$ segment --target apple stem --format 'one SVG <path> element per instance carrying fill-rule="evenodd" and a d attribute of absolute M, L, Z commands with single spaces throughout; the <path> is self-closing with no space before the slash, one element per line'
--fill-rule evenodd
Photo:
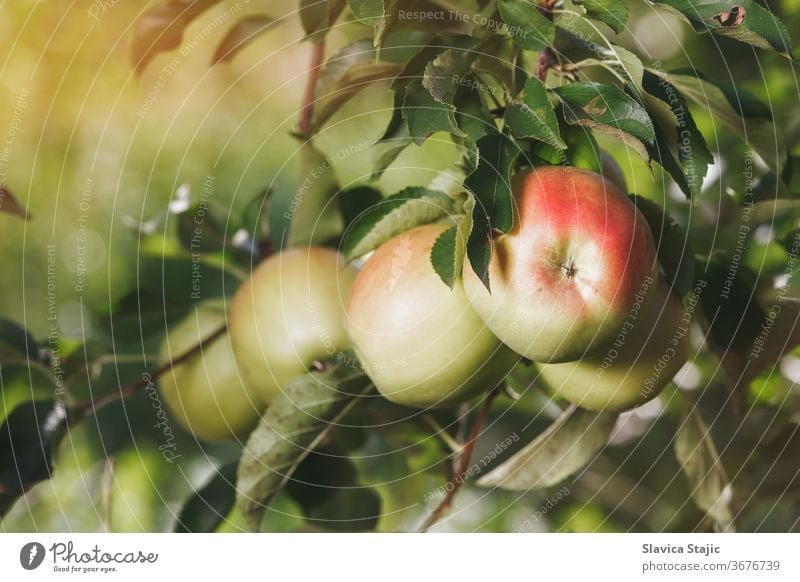
<path fill-rule="evenodd" d="M 227 332 L 227 324 L 225 324 L 171 361 L 150 372 L 143 374 L 135 381 L 122 387 L 117 391 L 111 392 L 94 399 L 76 402 L 72 408 L 78 414 L 93 412 L 114 401 L 128 399 L 144 388 L 151 385 L 153 381 L 168 371 L 194 356 Z"/>
<path fill-rule="evenodd" d="M 488 394 L 483 403 L 461 452 L 460 461 L 454 475 L 452 475 L 445 487 L 446 493 L 445 497 L 423 523 L 417 533 L 425 533 L 442 518 L 450 508 L 454 498 L 464 481 L 475 446 L 487 418 L 492 402 L 501 393 L 498 386 Z"/>

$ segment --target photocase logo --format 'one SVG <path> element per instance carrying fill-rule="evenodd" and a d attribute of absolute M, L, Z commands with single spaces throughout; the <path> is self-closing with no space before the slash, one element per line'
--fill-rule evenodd
<path fill-rule="evenodd" d="M 41 565 L 45 557 L 45 549 L 43 545 L 37 542 L 30 542 L 23 546 L 20 552 L 20 562 L 23 568 L 27 570 L 33 570 Z"/>

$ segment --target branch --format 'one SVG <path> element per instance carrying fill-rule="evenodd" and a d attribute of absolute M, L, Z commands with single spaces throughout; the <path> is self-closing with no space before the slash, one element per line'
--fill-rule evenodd
<path fill-rule="evenodd" d="M 548 70 L 556 63 L 555 55 L 551 47 L 547 47 L 540 51 L 536 66 L 535 76 L 543 83 L 545 83 Z M 558 0 L 541 0 L 539 10 L 548 18 L 552 21 L 554 18 L 553 10 Z"/>
<path fill-rule="evenodd" d="M 312 51 L 308 77 L 304 95 L 298 132 L 301 137 L 307 140 L 311 135 L 314 105 L 316 93 L 316 88 L 324 57 L 324 40 L 320 39 L 312 44 Z"/>
<path fill-rule="evenodd" d="M 137 380 L 123 387 L 119 391 L 107 393 L 94 400 L 90 399 L 76 403 L 73 407 L 74 411 L 79 414 L 93 412 L 114 401 L 128 399 L 144 388 L 150 385 L 152 381 L 195 355 L 227 332 L 227 324 L 226 323 L 198 343 L 174 359 L 149 373 L 144 374 Z"/>
<path fill-rule="evenodd" d="M 453 499 L 463 483 L 475 446 L 487 418 L 492 403 L 499 393 L 499 389 L 495 388 L 489 393 L 484 401 L 466 442 L 463 447 L 459 464 L 457 470 L 445 486 L 446 495 L 442 501 L 423 523 L 418 532 L 423 533 L 438 522 L 451 507 Z"/>

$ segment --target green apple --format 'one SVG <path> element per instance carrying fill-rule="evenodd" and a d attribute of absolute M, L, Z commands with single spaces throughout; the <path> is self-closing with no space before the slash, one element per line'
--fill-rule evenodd
<path fill-rule="evenodd" d="M 337 251 L 320 247 L 298 247 L 272 255 L 257 267 L 250 278 L 235 294 L 229 309 L 229 327 L 232 346 L 242 376 L 256 388 L 264 401 L 271 404 L 285 384 L 308 371 L 315 361 L 329 359 L 349 350 L 350 345 L 344 326 L 344 304 L 356 272 L 354 268 L 346 265 Z"/>
<path fill-rule="evenodd" d="M 656 285 L 649 305 L 631 311 L 625 323 L 618 329 L 616 338 L 600 352 L 574 362 L 539 365 L 540 377 L 556 394 L 586 409 L 615 412 L 630 409 L 656 397 L 687 361 L 690 346 L 688 332 L 690 317 L 677 297 L 671 294 L 662 278 Z"/>
<path fill-rule="evenodd" d="M 188 431 L 203 440 L 212 441 L 245 436 L 256 424 L 264 405 L 254 389 L 240 377 L 236 367 L 228 336 L 223 335 L 204 347 L 201 352 L 161 375 L 159 382 L 162 398 L 171 412 Z M 161 359 L 165 363 L 176 359 L 225 324 L 226 316 L 224 308 L 216 304 L 207 304 L 196 309 L 191 315 L 170 331 L 161 348 Z"/>
<path fill-rule="evenodd" d="M 552 363 L 575 360 L 600 348 L 612 339 L 634 305 L 648 299 L 643 291 L 647 279 L 657 278 L 655 245 L 646 221 L 626 195 L 599 174 L 577 168 L 548 166 L 518 174 L 513 184 L 517 215 L 513 229 L 495 239 L 489 273 L 490 293 L 468 263 L 464 270 L 464 286 L 471 304 L 492 331 L 509 347 L 533 361 Z"/>
<path fill-rule="evenodd" d="M 451 290 L 434 271 L 430 257 L 431 247 L 448 225 L 437 224 L 414 228 L 395 237 L 378 248 L 368 260 L 356 278 L 347 305 L 347 329 L 362 366 L 381 394 L 395 403 L 423 408 L 447 406 L 463 402 L 494 388 L 514 365 L 518 357 L 495 337 L 469 305 L 460 279 Z"/>

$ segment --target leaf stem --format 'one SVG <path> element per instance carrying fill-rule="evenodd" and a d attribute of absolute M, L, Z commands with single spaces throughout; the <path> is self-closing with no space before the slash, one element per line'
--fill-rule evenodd
<path fill-rule="evenodd" d="M 323 61 L 324 55 L 324 40 L 320 39 L 312 43 L 312 53 L 302 106 L 298 132 L 301 137 L 306 140 L 311 137 L 314 105 L 317 84 Z"/>
<path fill-rule="evenodd" d="M 181 354 L 176 358 L 149 373 L 142 374 L 137 380 L 121 388 L 117 391 L 108 393 L 97 398 L 78 402 L 73 405 L 74 411 L 79 414 L 93 412 L 114 401 L 128 399 L 144 388 L 150 385 L 152 381 L 195 355 L 226 333 L 228 324 L 224 324 L 219 328 L 204 338 L 200 342 Z"/>
<path fill-rule="evenodd" d="M 446 493 L 445 497 L 424 522 L 417 532 L 422 533 L 426 532 L 442 518 L 450 508 L 454 498 L 464 481 L 464 476 L 469 468 L 469 464 L 477 441 L 487 418 L 492 403 L 499 393 L 499 389 L 495 387 L 487 396 L 483 403 L 462 450 L 459 464 L 457 470 L 445 486 Z"/>

